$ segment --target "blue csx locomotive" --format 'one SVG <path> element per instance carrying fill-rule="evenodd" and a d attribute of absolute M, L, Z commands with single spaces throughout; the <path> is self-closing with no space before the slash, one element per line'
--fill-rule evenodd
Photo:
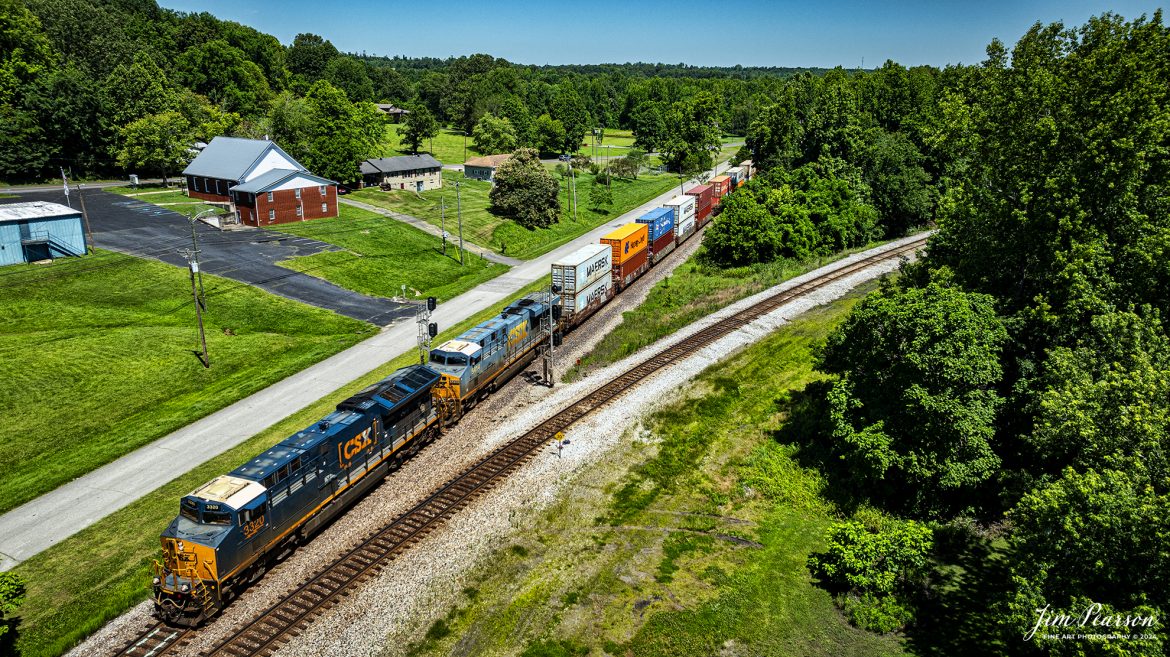
<path fill-rule="evenodd" d="M 540 326 L 559 314 L 559 297 L 536 292 L 506 307 L 499 316 L 480 324 L 431 351 L 428 364 L 404 368 L 340 403 L 334 412 L 225 475 L 219 476 L 181 499 L 179 514 L 161 536 L 163 559 L 155 564 L 153 587 L 156 614 L 172 624 L 193 626 L 216 614 L 233 597 L 308 536 L 315 532 L 452 424 L 486 392 L 505 381 L 532 361 L 547 335 Z"/>

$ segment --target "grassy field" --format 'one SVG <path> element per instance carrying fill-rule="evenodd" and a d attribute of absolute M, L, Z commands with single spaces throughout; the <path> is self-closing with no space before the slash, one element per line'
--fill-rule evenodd
<path fill-rule="evenodd" d="M 469 136 L 466 140 L 466 152 L 464 148 L 464 137 L 460 131 L 448 128 L 440 129 L 439 134 L 431 140 L 425 141 L 420 147 L 420 152 L 430 152 L 436 159 L 445 164 L 462 164 L 465 160 L 481 155 L 473 146 L 473 139 Z M 388 126 L 386 133 L 386 140 L 379 149 L 375 157 L 389 157 L 412 154 L 408 148 L 403 145 L 400 130 L 403 126 L 399 124 Z"/>
<path fill-rule="evenodd" d="M 13 265 L 0 270 L 0 307 L 4 308 L 0 336 L 0 442 L 5 448 L 0 454 L 0 511 L 6 511 L 370 336 L 376 330 L 370 325 L 298 303 L 216 276 L 204 276 L 208 303 L 205 321 L 212 368 L 204 369 L 193 352 L 199 345 L 187 271 L 167 265 L 101 250 L 88 258 L 61 260 L 46 266 Z"/>
<path fill-rule="evenodd" d="M 23 657 L 56 657 L 133 605 L 148 597 L 151 563 L 159 551 L 158 535 L 176 515 L 178 500 L 199 485 L 231 469 L 332 411 L 338 402 L 403 366 L 417 363 L 417 354 L 412 351 L 347 385 L 252 438 L 19 565 L 13 570 L 28 581 L 27 602 L 20 608 L 17 647 Z M 437 343 L 452 338 L 477 323 L 496 315 L 500 309 L 521 295 L 540 289 L 541 283 L 534 283 L 504 302 L 440 333 Z"/>
<path fill-rule="evenodd" d="M 455 209 L 456 202 L 455 181 L 460 181 L 464 239 L 510 256 L 523 259 L 534 258 L 555 248 L 677 186 L 677 177 L 672 175 L 642 175 L 636 181 L 614 179 L 612 183 L 614 202 L 609 208 L 588 208 L 588 194 L 595 176 L 582 172 L 577 178 L 578 217 L 574 221 L 569 213 L 565 182 L 561 181 L 562 220 L 548 229 L 528 230 L 511 221 L 488 212 L 490 183 L 464 179 L 460 173 L 444 171 L 444 189 L 427 191 L 420 194 L 404 191 L 384 192 L 374 189 L 362 190 L 351 195 L 354 199 L 421 218 L 436 226 L 441 224 L 440 197 L 446 201 L 446 229 L 453 235 L 457 235 Z"/>
<path fill-rule="evenodd" d="M 681 328 L 737 301 L 850 254 L 874 247 L 876 243 L 827 258 L 818 258 L 807 261 L 780 260 L 776 262 L 738 268 L 722 268 L 702 263 L 701 250 L 676 268 L 670 276 L 657 283 L 640 307 L 623 313 L 623 321 L 600 341 L 579 363 L 565 372 L 564 380 L 573 381 L 582 371 L 615 362 Z"/>
<path fill-rule="evenodd" d="M 529 522 L 521 521 L 509 544 L 486 558 L 466 584 L 465 597 L 406 651 L 411 655 L 474 655 L 519 654 L 526 656 L 618 655 L 640 657 L 688 655 L 835 656 L 905 655 L 900 637 L 875 635 L 849 626 L 837 609 L 830 594 L 812 583 L 805 564 L 810 553 L 824 548 L 823 532 L 835 518 L 835 508 L 821 497 L 824 479 L 795 460 L 795 447 L 776 443 L 771 435 L 785 420 L 777 399 L 819 377 L 811 370 L 812 350 L 858 301 L 858 294 L 810 312 L 764 340 L 702 374 L 683 399 L 675 399 L 646 422 L 652 435 L 636 435 L 570 482 L 574 492 Z"/>
<path fill-rule="evenodd" d="M 391 218 L 341 203 L 339 217 L 277 226 L 275 230 L 336 244 L 346 250 L 321 253 L 280 262 L 282 266 L 328 280 L 342 287 L 366 294 L 390 297 L 401 295 L 401 285 L 407 285 L 408 294 L 420 297 L 435 296 L 442 300 L 449 299 L 506 271 L 506 266 L 471 257 L 461 266 L 456 252 L 450 249 L 446 257 L 439 252 L 439 239 Z"/>

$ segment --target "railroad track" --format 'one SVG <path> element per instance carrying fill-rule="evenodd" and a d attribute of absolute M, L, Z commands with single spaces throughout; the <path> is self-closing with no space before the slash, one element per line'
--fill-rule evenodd
<path fill-rule="evenodd" d="M 448 518 L 491 489 L 537 454 L 554 436 L 664 367 L 693 355 L 697 351 L 788 302 L 881 261 L 896 258 L 922 247 L 924 238 L 860 260 L 773 295 L 737 313 L 695 333 L 638 364 L 485 457 L 434 491 L 431 495 L 344 554 L 251 621 L 233 630 L 228 637 L 203 654 L 213 657 L 246 657 L 270 655 L 306 629 L 316 618 L 346 598 L 354 587 L 368 580 L 408 548 L 424 538 Z M 160 622 L 119 654 L 128 657 L 156 657 L 186 643 L 190 632 L 165 627 Z"/>

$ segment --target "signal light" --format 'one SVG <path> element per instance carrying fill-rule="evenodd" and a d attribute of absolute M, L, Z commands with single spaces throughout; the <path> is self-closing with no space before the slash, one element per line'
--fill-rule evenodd
<path fill-rule="evenodd" d="M 427 298 L 426 302 L 426 306 L 428 311 L 434 311 L 437 306 L 437 298 L 432 296 Z"/>
<path fill-rule="evenodd" d="M 431 338 L 435 338 L 438 333 L 438 328 L 437 323 L 432 322 L 428 324 L 427 330 L 428 328 L 428 333 Z"/>

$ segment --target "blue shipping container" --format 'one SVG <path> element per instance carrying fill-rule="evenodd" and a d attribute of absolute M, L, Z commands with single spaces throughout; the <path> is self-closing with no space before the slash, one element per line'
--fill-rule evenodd
<path fill-rule="evenodd" d="M 674 208 L 660 207 L 647 212 L 641 217 L 636 220 L 638 223 L 647 224 L 649 233 L 649 239 L 651 243 L 656 242 L 662 235 L 673 232 L 674 220 Z"/>

